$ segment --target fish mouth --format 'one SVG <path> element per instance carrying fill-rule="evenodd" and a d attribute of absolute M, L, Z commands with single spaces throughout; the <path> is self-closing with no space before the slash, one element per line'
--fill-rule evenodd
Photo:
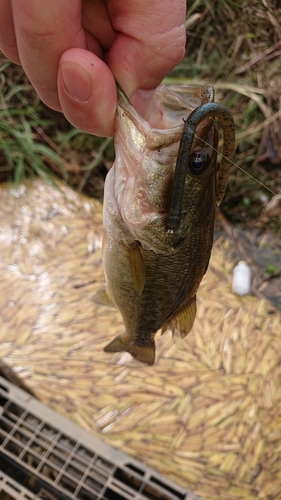
<path fill-rule="evenodd" d="M 150 130 L 161 132 L 167 132 L 177 135 L 177 140 L 180 140 L 183 127 L 183 122 L 192 112 L 195 109 L 204 103 L 213 102 L 214 96 L 214 89 L 210 86 L 205 86 L 161 85 L 155 89 L 150 99 L 146 99 L 146 105 L 141 110 L 139 105 L 136 109 L 131 102 L 117 83 L 118 105 L 129 114 L 133 122 L 141 129 L 144 124 L 147 128 L 145 136 Z M 180 134 L 177 132 L 181 130 Z"/>

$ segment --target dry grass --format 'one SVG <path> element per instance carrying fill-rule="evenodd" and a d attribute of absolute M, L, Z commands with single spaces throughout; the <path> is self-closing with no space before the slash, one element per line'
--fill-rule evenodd
<path fill-rule="evenodd" d="M 214 246 L 210 268 L 200 287 L 197 318 L 191 334 L 184 340 L 167 332 L 157 339 L 157 357 L 154 367 L 143 366 L 126 354 L 109 355 L 103 352 L 104 345 L 123 329 L 120 316 L 116 310 L 96 306 L 90 299 L 103 281 L 100 249 L 102 229 L 101 205 L 96 201 L 85 198 L 62 185 L 59 190 L 37 180 L 33 185 L 23 185 L 13 196 L 6 185 L 0 188 L 4 223 L 1 228 L 1 257 L 0 330 L 1 356 L 41 400 L 113 445 L 138 458 L 170 478 L 209 500 L 226 499 L 280 499 L 281 399 L 280 381 L 281 373 L 281 318 L 268 303 L 253 296 L 242 298 L 233 295 L 230 290 L 233 245 L 228 237 L 221 237 Z"/>

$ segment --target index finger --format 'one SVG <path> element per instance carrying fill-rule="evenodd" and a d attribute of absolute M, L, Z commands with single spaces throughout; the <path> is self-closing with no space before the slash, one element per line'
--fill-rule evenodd
<path fill-rule="evenodd" d="M 0 38 L 0 49 L 6 57 L 15 63 L 20 64 L 19 54 L 17 48 L 15 32 L 14 31 L 13 18 L 10 0 L 0 0 L 0 17 L 1 21 Z"/>
<path fill-rule="evenodd" d="M 120 0 L 106 0 L 107 8 L 112 25 L 117 35 L 109 51 L 107 62 L 116 79 L 129 98 L 138 89 L 152 89 L 158 86 L 166 75 L 180 62 L 184 55 L 186 34 L 185 27 L 186 0 L 135 0 L 131 2 Z"/>

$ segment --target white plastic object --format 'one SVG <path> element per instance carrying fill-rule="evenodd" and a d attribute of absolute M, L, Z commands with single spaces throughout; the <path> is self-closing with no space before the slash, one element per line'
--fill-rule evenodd
<path fill-rule="evenodd" d="M 251 291 L 251 279 L 252 275 L 250 267 L 243 261 L 239 261 L 237 265 L 235 267 L 233 271 L 232 288 L 233 293 L 237 294 L 238 295 L 246 295 L 250 293 Z"/>

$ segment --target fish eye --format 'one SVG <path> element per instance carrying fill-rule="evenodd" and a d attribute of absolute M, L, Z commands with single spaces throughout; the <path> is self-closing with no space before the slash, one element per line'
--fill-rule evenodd
<path fill-rule="evenodd" d="M 192 173 L 196 175 L 202 174 L 208 167 L 210 163 L 210 157 L 207 153 L 203 152 L 198 153 L 200 152 L 192 154 L 189 158 L 188 165 L 191 172 Z"/>

